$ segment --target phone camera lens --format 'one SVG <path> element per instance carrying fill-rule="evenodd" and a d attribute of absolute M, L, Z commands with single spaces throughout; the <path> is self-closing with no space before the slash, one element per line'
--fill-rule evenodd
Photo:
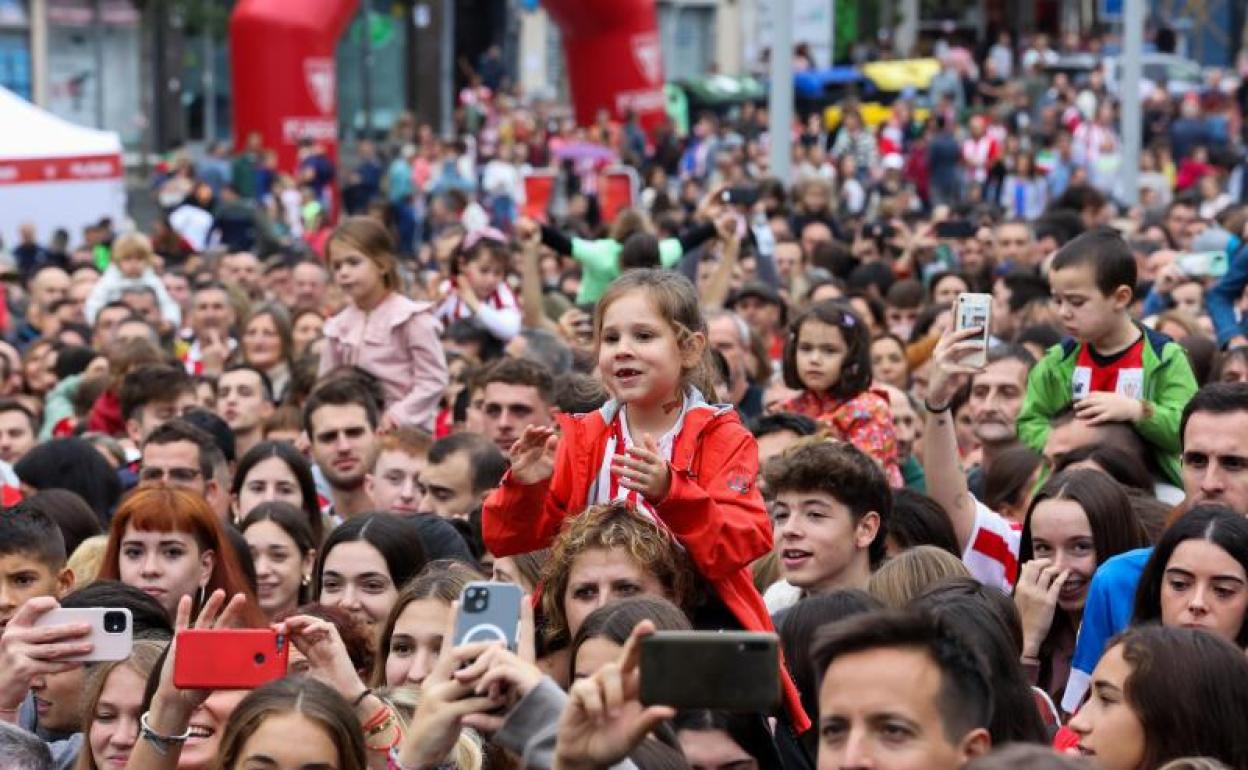
<path fill-rule="evenodd" d="M 259 652 L 255 654 L 253 659 L 256 665 L 260 666 L 265 664 L 266 658 L 265 654 Z"/>
<path fill-rule="evenodd" d="M 125 632 L 127 625 L 127 619 L 125 613 L 117 611 L 105 612 L 103 619 L 103 628 L 106 633 L 117 634 Z"/>

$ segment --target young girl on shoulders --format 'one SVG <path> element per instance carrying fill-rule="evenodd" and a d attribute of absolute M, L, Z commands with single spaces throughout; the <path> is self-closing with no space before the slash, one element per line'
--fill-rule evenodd
<path fill-rule="evenodd" d="M 583 415 L 559 415 L 559 430 L 530 425 L 510 451 L 511 469 L 483 506 L 483 534 L 488 549 L 498 558 L 549 547 L 564 521 L 593 505 L 624 499 L 671 531 L 720 601 L 742 627 L 752 630 L 771 629 L 770 617 L 752 581 L 749 565 L 769 550 L 772 529 L 756 481 L 758 470 L 757 445 L 731 406 L 713 405 L 711 365 L 705 327 L 694 286 L 677 272 L 638 268 L 616 279 L 599 300 L 595 314 L 595 338 L 600 376 L 614 397 L 598 411 Z M 789 688 L 795 726 L 800 733 L 807 723 L 793 687 Z"/>
<path fill-rule="evenodd" d="M 783 359 L 783 373 L 786 386 L 804 391 L 783 406 L 781 410 L 809 416 L 880 463 L 893 487 L 903 486 L 894 426 L 887 395 L 871 390 L 870 337 L 866 325 L 850 308 L 838 303 L 830 301 L 815 304 L 792 321 Z"/>
<path fill-rule="evenodd" d="M 371 218 L 359 216 L 346 219 L 332 234 L 326 247 L 330 271 L 349 304 L 323 326 L 327 343 L 320 359 L 319 376 L 345 364 L 365 369 L 381 381 L 385 394 L 384 414 L 379 428 L 383 433 L 403 424 L 413 424 L 430 431 L 448 379 L 444 353 L 439 338 L 440 327 L 430 303 L 414 301 L 402 294 L 394 243 L 385 227 Z"/>
<path fill-rule="evenodd" d="M 520 333 L 522 322 L 520 308 L 513 291 L 505 282 L 509 257 L 506 237 L 493 227 L 469 233 L 465 236 L 461 245 L 451 257 L 450 270 L 451 279 L 444 285 L 445 298 L 437 310 L 437 317 L 447 326 L 457 320 L 475 318 L 497 339 L 505 343 Z"/>

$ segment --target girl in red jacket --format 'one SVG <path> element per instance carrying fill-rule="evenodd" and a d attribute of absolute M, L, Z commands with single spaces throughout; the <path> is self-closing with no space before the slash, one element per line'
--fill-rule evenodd
<path fill-rule="evenodd" d="M 559 430 L 530 425 L 510 450 L 511 469 L 483 506 L 483 535 L 491 554 L 504 557 L 548 547 L 567 517 L 577 515 L 589 505 L 625 500 L 669 529 L 729 612 L 747 630 L 772 630 L 771 620 L 750 575 L 750 565 L 771 547 L 771 525 L 757 484 L 758 460 L 756 443 L 731 406 L 713 406 L 712 366 L 696 291 L 684 277 L 668 270 L 632 269 L 613 282 L 599 300 L 594 317 L 600 376 L 615 398 L 590 415 L 559 415 Z M 786 695 L 794 728 L 800 733 L 810 726 L 791 683 L 786 680 Z"/>

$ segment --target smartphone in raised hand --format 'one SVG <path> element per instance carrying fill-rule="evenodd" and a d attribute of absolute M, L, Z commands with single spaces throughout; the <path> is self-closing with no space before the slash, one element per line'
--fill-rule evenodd
<path fill-rule="evenodd" d="M 512 653 L 518 650 L 522 593 L 519 586 L 510 583 L 475 581 L 467 584 L 462 594 L 456 620 L 453 642 L 455 646 L 477 642 L 502 641 Z"/>
<path fill-rule="evenodd" d="M 174 685 L 180 689 L 252 689 L 284 677 L 287 673 L 289 641 L 272 629 L 185 629 L 177 633 L 174 672 Z"/>
<path fill-rule="evenodd" d="M 958 295 L 955 306 L 955 331 L 973 328 L 981 331 L 969 342 L 980 342 L 981 349 L 961 359 L 961 363 L 974 367 L 982 367 L 986 365 L 986 356 L 988 345 L 991 318 L 992 296 L 988 294 L 976 293 L 965 293 Z"/>
<path fill-rule="evenodd" d="M 133 641 L 133 624 L 130 610 L 123 608 L 57 608 L 44 613 L 33 624 L 37 627 L 45 627 L 76 624 L 84 624 L 90 627 L 88 635 L 76 641 L 90 642 L 93 648 L 90 652 L 64 660 L 79 662 L 100 662 L 125 660 L 131 653 Z"/>

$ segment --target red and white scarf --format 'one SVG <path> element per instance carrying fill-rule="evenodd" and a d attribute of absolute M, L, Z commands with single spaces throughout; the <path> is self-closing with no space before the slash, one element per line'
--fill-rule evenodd
<path fill-rule="evenodd" d="M 437 311 L 437 316 L 444 321 L 449 321 L 472 318 L 474 314 L 470 308 L 460 297 L 458 291 L 450 282 L 446 281 L 441 288 L 447 297 Z M 514 293 L 508 284 L 504 281 L 499 283 L 498 288 L 487 297 L 481 300 L 483 304 L 499 310 L 510 309 L 519 310 L 519 305 Z"/>
<path fill-rule="evenodd" d="M 639 493 L 620 484 L 620 478 L 611 471 L 614 458 L 625 454 L 637 444 L 629 432 L 625 405 L 619 405 L 610 418 L 609 427 L 610 433 L 604 450 L 597 479 L 590 491 L 588 504 L 595 505 L 618 501 L 628 502 L 638 510 L 656 521 L 658 517 L 652 505 Z M 683 428 L 686 416 L 694 409 L 713 409 L 712 405 L 707 404 L 698 390 L 691 388 L 687 394 L 676 422 L 657 442 L 660 456 L 670 464 L 672 459 L 674 446 Z M 613 400 L 603 407 L 604 416 L 609 416 L 618 402 Z"/>

